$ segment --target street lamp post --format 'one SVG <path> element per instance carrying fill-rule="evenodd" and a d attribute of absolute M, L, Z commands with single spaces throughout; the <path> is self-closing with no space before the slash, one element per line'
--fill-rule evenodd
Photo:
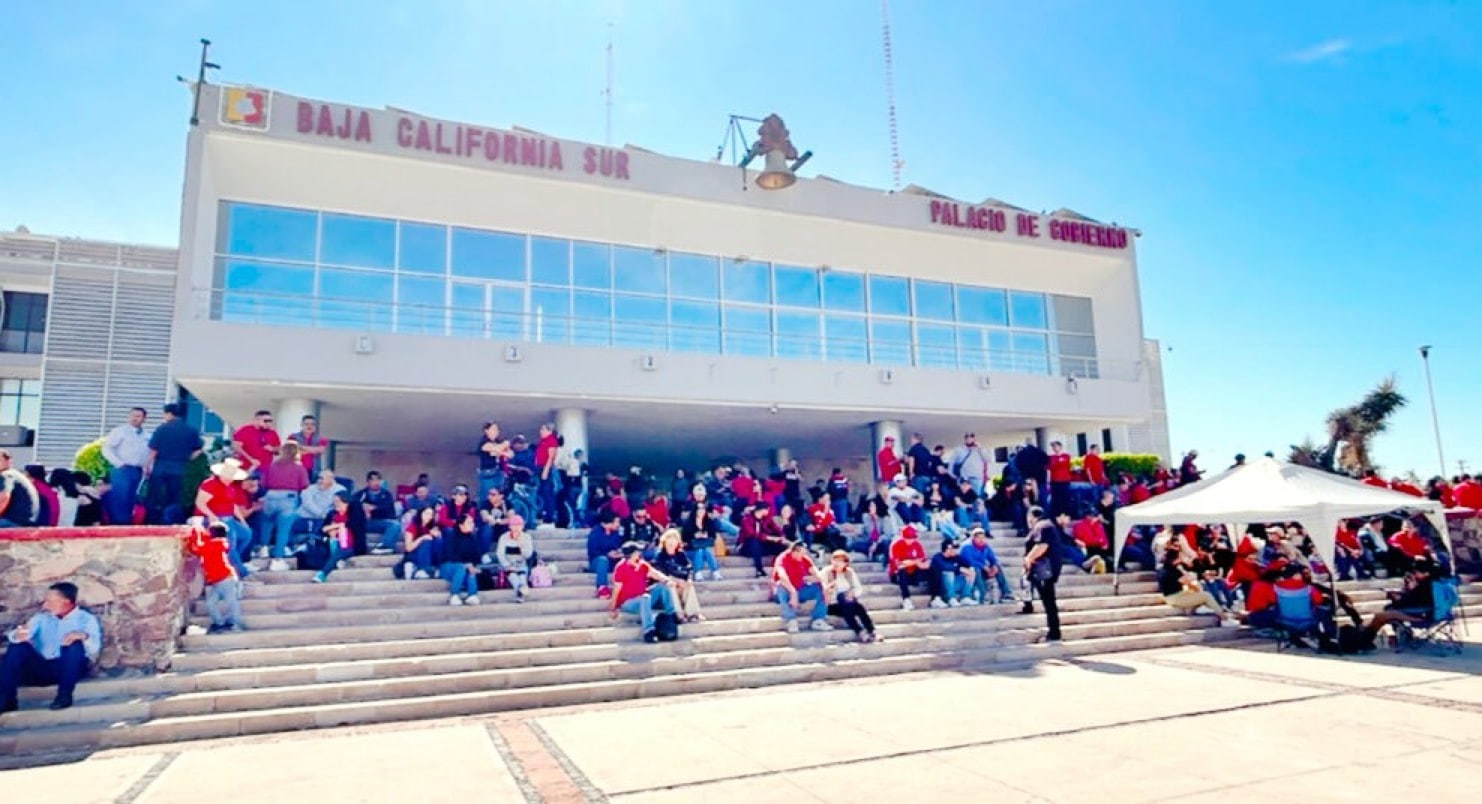
<path fill-rule="evenodd" d="M 1440 468 L 1441 477 L 1445 478 L 1447 474 L 1434 392 L 1429 361 L 1430 345 L 1423 345 L 1418 348 L 1423 364 L 1431 413 L 1433 429 Z"/>

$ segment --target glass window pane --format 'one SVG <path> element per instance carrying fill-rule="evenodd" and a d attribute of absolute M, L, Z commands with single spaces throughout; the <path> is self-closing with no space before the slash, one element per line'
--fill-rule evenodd
<path fill-rule="evenodd" d="M 914 285 L 916 317 L 941 321 L 950 321 L 954 320 L 953 307 L 953 288 L 950 284 L 916 280 Z"/>
<path fill-rule="evenodd" d="M 522 287 L 493 286 L 489 289 L 492 295 L 491 314 L 491 333 L 494 338 L 505 340 L 525 340 L 525 299 L 526 289 Z"/>
<path fill-rule="evenodd" d="M 614 316 L 613 339 L 616 346 L 632 348 L 663 350 L 667 348 L 667 305 L 664 299 L 644 296 L 615 295 L 613 304 Z"/>
<path fill-rule="evenodd" d="M 224 220 L 219 223 L 218 251 L 225 254 L 289 260 L 314 261 L 318 224 L 317 212 L 246 204 L 224 203 Z"/>
<path fill-rule="evenodd" d="M 400 222 L 398 266 L 400 271 L 441 275 L 446 273 L 447 228 L 443 226 Z"/>
<path fill-rule="evenodd" d="M 819 275 L 817 270 L 805 268 L 779 265 L 775 267 L 774 274 L 776 304 L 797 307 L 818 308 L 820 303 Z"/>
<path fill-rule="evenodd" d="M 1050 369 L 1046 336 L 1042 334 L 1017 332 L 1012 334 L 1011 347 L 1014 370 L 1023 373 L 1048 374 Z"/>
<path fill-rule="evenodd" d="M 531 256 L 531 283 L 551 285 L 566 286 L 570 284 L 570 240 L 532 237 L 530 242 Z"/>
<path fill-rule="evenodd" d="M 870 308 L 872 313 L 890 315 L 908 315 L 910 311 L 907 280 L 901 277 L 878 276 L 870 276 L 869 283 Z"/>
<path fill-rule="evenodd" d="M 222 260 L 220 264 L 222 291 L 219 310 L 214 311 L 219 320 L 289 326 L 312 326 L 314 284 L 314 269 L 306 265 L 260 263 L 238 260 Z"/>
<path fill-rule="evenodd" d="M 958 320 L 968 323 L 1008 326 L 1008 312 L 1005 291 L 1000 289 L 964 286 L 956 286 Z"/>
<path fill-rule="evenodd" d="M 825 345 L 825 358 L 830 361 L 851 362 L 868 362 L 868 346 L 865 319 L 861 316 L 827 315 L 824 321 L 826 338 Z"/>
<path fill-rule="evenodd" d="M 725 263 L 723 271 L 725 300 L 733 302 L 747 302 L 767 305 L 771 301 L 770 284 L 770 271 L 767 263 L 759 262 L 738 262 L 731 260 Z"/>
<path fill-rule="evenodd" d="M 769 357 L 771 353 L 770 313 L 766 309 L 726 306 L 724 313 L 724 353 L 729 354 L 760 357 Z"/>
<path fill-rule="evenodd" d="M 872 320 L 870 325 L 871 335 L 871 362 L 876 364 L 893 365 L 909 365 L 911 360 L 910 325 L 905 321 L 882 320 Z"/>
<path fill-rule="evenodd" d="M 673 351 L 717 354 L 720 350 L 720 319 L 719 306 L 713 303 L 680 301 L 671 301 L 670 306 L 670 344 Z"/>
<path fill-rule="evenodd" d="M 452 229 L 452 256 L 451 265 L 453 276 L 493 279 L 522 283 L 526 281 L 525 260 L 525 238 L 520 235 L 456 228 Z"/>
<path fill-rule="evenodd" d="M 643 249 L 624 247 L 615 247 L 613 251 L 614 257 L 614 281 L 616 290 L 634 293 L 640 293 L 661 295 L 666 293 L 667 283 L 665 254 L 649 249 Z"/>
<path fill-rule="evenodd" d="M 446 282 L 440 278 L 409 276 L 398 276 L 397 281 L 396 331 L 429 334 L 442 334 L 445 329 L 446 315 L 445 306 Z"/>
<path fill-rule="evenodd" d="M 1050 297 L 1055 329 L 1062 332 L 1085 334 L 1094 333 L 1094 323 L 1091 298 L 1054 295 Z"/>
<path fill-rule="evenodd" d="M 572 342 L 581 345 L 598 345 L 605 346 L 609 344 L 612 322 L 612 305 L 610 293 L 579 291 L 572 293 L 573 314 Z"/>
<path fill-rule="evenodd" d="M 983 330 L 975 327 L 962 327 L 957 330 L 957 341 L 959 365 L 963 370 L 982 371 L 988 370 L 988 354 Z"/>
<path fill-rule="evenodd" d="M 454 282 L 451 287 L 451 308 L 449 312 L 449 334 L 455 337 L 482 339 L 486 337 L 486 287 L 482 284 Z"/>
<path fill-rule="evenodd" d="M 571 338 L 571 303 L 569 290 L 537 287 L 531 289 L 530 298 L 533 331 L 532 340 L 545 343 L 569 343 Z"/>
<path fill-rule="evenodd" d="M 1093 378 L 1099 376 L 1096 358 L 1096 344 L 1093 336 L 1065 334 L 1056 334 L 1055 338 L 1061 375 Z"/>
<path fill-rule="evenodd" d="M 924 367 L 939 368 L 957 368 L 956 341 L 956 332 L 954 328 L 946 325 L 918 324 L 916 330 L 916 365 Z"/>
<path fill-rule="evenodd" d="M 611 248 L 606 245 L 580 242 L 574 242 L 573 247 L 573 279 L 572 283 L 575 287 L 599 290 L 608 290 L 612 287 L 611 264 Z"/>
<path fill-rule="evenodd" d="M 0 379 L 0 395 L 8 396 L 12 397 L 19 394 L 23 386 L 23 381 L 16 379 L 8 378 Z"/>
<path fill-rule="evenodd" d="M 1017 328 L 1043 329 L 1047 328 L 1047 320 L 1044 294 L 1013 291 L 1009 292 L 1010 315 L 1010 324 Z"/>
<path fill-rule="evenodd" d="M 38 427 L 39 419 L 40 398 L 36 395 L 22 395 L 18 401 L 18 409 L 15 423 L 21 426 L 26 427 L 34 431 Z"/>
<path fill-rule="evenodd" d="M 375 330 L 390 330 L 393 290 L 393 275 L 389 273 L 335 269 L 321 269 L 319 279 L 319 293 L 316 324 L 322 327 Z"/>
<path fill-rule="evenodd" d="M 823 271 L 823 301 L 826 310 L 847 312 L 865 312 L 864 278 L 861 274 L 827 270 Z"/>
<path fill-rule="evenodd" d="M 717 258 L 699 255 L 680 253 L 670 253 L 669 260 L 671 296 L 711 300 L 717 299 L 719 294 L 719 271 Z"/>
<path fill-rule="evenodd" d="M 392 220 L 324 213 L 321 220 L 321 230 L 320 263 L 377 268 L 391 268 L 395 265 L 396 225 Z"/>
<path fill-rule="evenodd" d="M 795 359 L 816 360 L 821 359 L 822 347 L 820 332 L 820 317 L 816 314 L 785 311 L 778 311 L 776 315 L 776 353 L 778 357 Z"/>
<path fill-rule="evenodd" d="M 987 340 L 989 369 L 995 371 L 1018 372 L 1010 334 L 1007 330 L 995 329 L 987 329 L 985 333 Z"/>

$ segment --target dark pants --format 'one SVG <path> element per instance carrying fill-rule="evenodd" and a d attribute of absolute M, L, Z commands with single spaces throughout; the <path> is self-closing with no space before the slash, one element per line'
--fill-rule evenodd
<path fill-rule="evenodd" d="M 769 541 L 762 539 L 750 539 L 741 544 L 742 555 L 752 558 L 756 572 L 760 573 L 764 571 L 763 566 L 763 558 L 779 555 L 786 549 L 783 543 Z"/>
<path fill-rule="evenodd" d="M 1075 514 L 1071 509 L 1071 484 L 1067 482 L 1059 482 L 1051 481 L 1050 486 L 1050 511 L 1052 518 L 1062 513 Z"/>
<path fill-rule="evenodd" d="M 929 572 L 921 569 L 913 568 L 900 569 L 890 578 L 897 584 L 902 599 L 907 599 L 910 595 L 910 586 L 916 584 L 929 583 Z"/>
<path fill-rule="evenodd" d="M 1385 566 L 1389 578 L 1398 578 L 1408 573 L 1413 565 L 1413 560 L 1398 549 L 1391 547 L 1382 554 L 1382 560 Z"/>
<path fill-rule="evenodd" d="M 556 516 L 556 507 L 560 481 L 557 473 L 553 472 L 550 476 L 540 480 L 537 493 L 540 522 L 554 523 Z"/>
<path fill-rule="evenodd" d="M 111 469 L 109 477 L 111 489 L 106 496 L 106 511 L 111 525 L 131 525 L 133 521 L 133 511 L 137 498 L 138 489 L 143 477 L 142 468 L 137 466 L 122 466 Z"/>
<path fill-rule="evenodd" d="M 0 710 L 14 708 L 17 703 L 19 686 L 58 686 L 55 702 L 68 705 L 72 703 L 75 686 L 87 674 L 88 662 L 84 646 L 80 641 L 61 648 L 59 659 L 44 660 L 31 643 L 10 643 L 0 668 Z"/>
<path fill-rule="evenodd" d="M 874 633 L 873 621 L 864 606 L 857 599 L 849 598 L 844 594 L 838 594 L 835 605 L 838 616 L 842 617 L 849 628 L 857 635 L 862 631 Z"/>
<path fill-rule="evenodd" d="M 1057 640 L 1061 638 L 1060 621 L 1055 589 L 1055 579 L 1043 581 L 1034 581 L 1033 586 L 1044 607 L 1047 621 L 1047 638 Z"/>
<path fill-rule="evenodd" d="M 180 524 L 176 522 L 167 521 L 175 517 L 167 515 L 175 512 L 166 511 L 173 506 L 180 507 L 184 479 L 182 474 L 166 471 L 161 471 L 157 468 L 151 475 L 148 483 L 146 506 L 148 512 L 147 521 L 153 524 Z"/>

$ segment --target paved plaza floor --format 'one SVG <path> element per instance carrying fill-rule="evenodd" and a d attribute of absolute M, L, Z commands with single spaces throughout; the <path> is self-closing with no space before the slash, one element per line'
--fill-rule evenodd
<path fill-rule="evenodd" d="M 1482 791 L 1482 644 L 1474 640 L 1460 657 L 1381 653 L 1340 659 L 1251 647 L 1191 647 L 1042 663 L 1011 674 L 935 673 L 427 722 L 193 743 L 100 753 L 72 762 L 0 772 L 0 800 L 20 802 L 402 802 L 423 801 L 636 802 L 1165 801 L 1478 801 Z"/>

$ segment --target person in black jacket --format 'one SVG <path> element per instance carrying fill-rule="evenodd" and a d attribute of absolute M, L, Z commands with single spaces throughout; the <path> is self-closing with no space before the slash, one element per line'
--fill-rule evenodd
<path fill-rule="evenodd" d="M 693 623 L 704 620 L 692 576 L 690 559 L 684 550 L 681 532 L 676 529 L 670 528 L 661 535 L 657 552 L 652 563 L 655 569 L 670 579 L 670 585 L 677 604 L 678 613 L 686 622 Z"/>

